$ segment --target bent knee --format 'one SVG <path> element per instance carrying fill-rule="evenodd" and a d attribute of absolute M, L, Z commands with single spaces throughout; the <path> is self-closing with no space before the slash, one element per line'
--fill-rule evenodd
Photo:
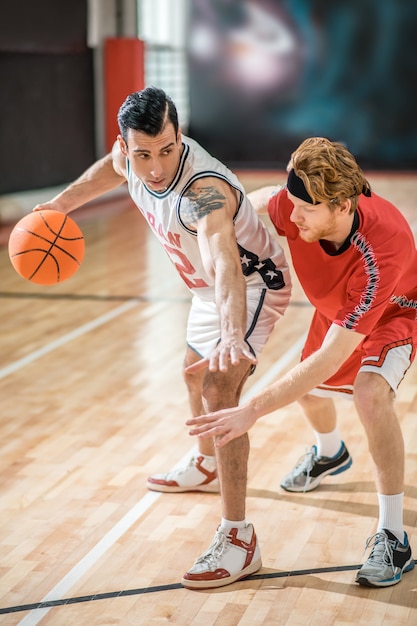
<path fill-rule="evenodd" d="M 187 388 L 190 392 L 195 391 L 201 391 L 202 387 L 202 383 L 204 376 L 204 372 L 200 372 L 190 373 L 186 371 L 184 366 L 183 373 L 183 379 L 185 383 Z"/>
<path fill-rule="evenodd" d="M 202 395 L 205 402 L 211 411 L 226 407 L 237 406 L 241 393 L 242 387 L 246 378 L 246 375 L 242 377 L 242 371 L 239 375 L 238 368 L 230 369 L 226 372 L 207 372 L 202 384 Z"/>
<path fill-rule="evenodd" d="M 354 399 L 356 405 L 362 414 L 371 415 L 375 413 L 380 413 L 382 409 L 393 403 L 395 395 L 392 389 L 386 380 L 380 374 L 369 372 L 362 372 L 357 375 L 354 385 Z"/>
<path fill-rule="evenodd" d="M 326 398 L 310 394 L 306 394 L 297 400 L 300 405 L 305 409 L 315 409 L 315 408 L 319 409 L 321 406 L 326 405 L 332 402 L 331 398 Z"/>

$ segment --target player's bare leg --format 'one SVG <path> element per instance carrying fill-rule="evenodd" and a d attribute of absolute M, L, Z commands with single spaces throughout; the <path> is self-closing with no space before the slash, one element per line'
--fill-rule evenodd
<path fill-rule="evenodd" d="M 378 494 L 379 516 L 376 532 L 367 540 L 366 545 L 371 551 L 366 561 L 357 572 L 355 580 L 361 585 L 376 587 L 390 586 L 399 582 L 405 572 L 411 571 L 414 567 L 411 549 L 403 523 L 404 471 L 404 442 L 398 418 L 394 410 L 394 393 L 384 378 L 376 373 L 362 372 L 357 375 L 354 389 L 356 406 L 367 436 L 369 449 L 374 463 L 376 484 Z"/>
<path fill-rule="evenodd" d="M 256 572 L 262 565 L 260 550 L 253 525 L 245 520 L 245 510 L 247 479 L 247 469 L 249 453 L 249 439 L 247 433 L 216 450 L 221 489 L 222 511 L 223 517 L 210 546 L 196 560 L 192 567 L 183 575 L 182 584 L 189 588 L 214 588 L 229 584 Z M 206 411 L 215 411 L 221 408 L 237 406 L 242 388 L 250 370 L 250 364 L 243 360 L 239 365 L 230 367 L 227 373 L 215 372 L 206 372 L 203 384 L 203 404 Z"/>
<path fill-rule="evenodd" d="M 188 391 L 190 407 L 193 418 L 203 414 L 206 412 L 203 405 L 202 395 L 203 381 L 206 374 L 204 370 L 193 374 L 184 374 L 184 378 Z M 213 443 L 211 439 L 198 438 L 198 446 L 199 452 L 205 455 L 211 456 L 215 455 Z M 184 363 L 184 369 L 201 359 L 201 356 L 189 348 L 187 348 Z"/>
<path fill-rule="evenodd" d="M 249 453 L 249 435 L 245 434 L 223 447 L 215 450 L 221 486 L 223 517 L 230 520 L 243 520 L 245 516 L 245 505 L 247 474 L 247 465 Z M 243 385 L 249 374 L 251 366 L 247 361 L 242 361 L 236 366 L 230 366 L 227 372 L 206 372 L 203 383 L 202 400 L 205 412 L 210 412 L 225 408 L 237 406 Z"/>
<path fill-rule="evenodd" d="M 165 472 L 152 474 L 147 481 L 147 487 L 154 491 L 177 493 L 193 491 L 212 492 L 219 492 L 220 488 L 218 477 L 217 464 L 212 439 L 198 439 L 198 452 L 192 451 L 188 459 L 183 464 Z M 184 379 L 187 387 L 192 415 L 197 416 L 205 413 L 202 397 L 203 380 L 206 375 L 205 370 L 191 374 L 185 372 L 185 368 L 200 360 L 201 356 L 187 347 L 184 363 Z"/>
<path fill-rule="evenodd" d="M 312 428 L 317 432 L 322 433 L 328 433 L 333 431 L 336 427 L 337 419 L 334 401 L 330 398 L 324 398 L 308 394 L 299 399 L 298 402 L 302 408 L 305 415 Z"/>
<path fill-rule="evenodd" d="M 394 393 L 384 378 L 377 374 L 363 372 L 358 374 L 355 383 L 355 401 L 358 413 L 367 435 L 370 454 L 375 465 L 376 477 L 376 485 L 378 493 L 389 495 L 402 493 L 404 486 L 404 441 L 399 422 L 394 409 Z"/>

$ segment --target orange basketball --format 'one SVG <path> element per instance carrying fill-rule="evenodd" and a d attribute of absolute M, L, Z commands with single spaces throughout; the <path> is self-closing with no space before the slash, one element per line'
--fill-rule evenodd
<path fill-rule="evenodd" d="M 41 285 L 52 285 L 65 281 L 78 270 L 83 259 L 85 246 L 82 232 L 74 220 L 67 215 L 53 210 L 43 210 L 29 213 L 17 223 L 10 234 L 8 245 L 9 257 L 14 268 L 20 276 L 34 283 Z"/>

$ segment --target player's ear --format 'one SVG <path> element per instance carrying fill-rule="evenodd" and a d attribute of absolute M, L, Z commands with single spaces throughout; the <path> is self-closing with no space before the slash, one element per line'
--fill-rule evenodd
<path fill-rule="evenodd" d="M 351 211 L 352 203 L 350 198 L 340 203 L 339 208 L 340 206 L 340 212 L 344 214 L 349 214 Z"/>
<path fill-rule="evenodd" d="M 177 143 L 180 145 L 182 141 L 182 130 L 183 129 L 179 128 L 177 134 Z"/>
<path fill-rule="evenodd" d="M 123 155 L 123 156 L 127 157 L 127 146 L 125 141 L 121 135 L 117 135 L 117 140 L 119 144 L 120 149 Z"/>

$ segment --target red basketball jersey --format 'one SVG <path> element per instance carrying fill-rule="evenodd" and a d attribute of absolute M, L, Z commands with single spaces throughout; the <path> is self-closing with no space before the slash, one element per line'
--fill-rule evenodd
<path fill-rule="evenodd" d="M 286 190 L 282 189 L 279 193 L 271 198 L 268 208 L 271 219 L 278 233 L 287 237 L 295 271 L 306 294 L 313 306 L 331 321 L 343 327 L 368 335 L 377 324 L 393 316 L 404 315 L 415 320 L 417 311 L 417 254 L 413 234 L 407 221 L 397 208 L 389 202 L 373 193 L 370 198 L 361 194 L 351 234 L 341 248 L 333 253 L 326 251 L 320 242 L 308 243 L 299 238 L 298 228 L 290 219 L 293 206 L 287 196 Z"/>

